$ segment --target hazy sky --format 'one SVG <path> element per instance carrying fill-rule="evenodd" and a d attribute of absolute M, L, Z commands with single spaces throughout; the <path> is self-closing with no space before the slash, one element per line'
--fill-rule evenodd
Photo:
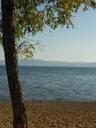
<path fill-rule="evenodd" d="M 79 12 L 73 19 L 74 27 L 73 29 L 59 28 L 57 30 L 50 32 L 50 31 L 47 27 L 42 34 L 40 33 L 37 34 L 34 38 L 38 40 L 45 45 L 43 49 L 44 50 L 39 50 L 34 54 L 34 58 L 37 59 L 49 60 L 64 61 L 81 61 L 96 62 L 96 10 L 90 10 L 85 13 Z M 2 49 L 0 49 L 0 59 L 4 58 L 3 57 Z"/>

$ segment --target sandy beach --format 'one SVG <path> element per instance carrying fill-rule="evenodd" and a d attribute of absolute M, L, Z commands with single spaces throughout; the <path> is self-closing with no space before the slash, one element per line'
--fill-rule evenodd
<path fill-rule="evenodd" d="M 96 103 L 94 102 L 74 102 L 52 101 L 34 101 L 30 102 L 25 102 L 27 110 L 28 122 L 29 128 L 96 128 Z M 12 128 L 12 111 L 11 106 L 9 102 L 0 102 L 0 128 Z"/>

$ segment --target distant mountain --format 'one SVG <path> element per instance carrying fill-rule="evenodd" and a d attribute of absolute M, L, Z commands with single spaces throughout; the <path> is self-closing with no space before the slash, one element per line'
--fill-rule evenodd
<path fill-rule="evenodd" d="M 52 61 L 38 60 L 19 60 L 19 65 L 22 66 L 51 66 L 55 67 L 53 66 L 60 67 L 96 67 L 96 62 L 70 62 L 56 61 Z M 4 65 L 4 61 L 2 60 L 0 60 L 0 65 Z"/>

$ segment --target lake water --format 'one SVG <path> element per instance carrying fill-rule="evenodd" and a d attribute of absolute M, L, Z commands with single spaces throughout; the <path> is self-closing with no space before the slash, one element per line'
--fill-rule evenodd
<path fill-rule="evenodd" d="M 24 99 L 29 100 L 59 100 L 76 101 L 96 101 L 96 68 L 84 68 L 60 67 L 20 67 L 20 71 L 19 72 L 22 88 Z M 9 100 L 10 98 L 9 94 L 8 85 L 7 81 L 5 68 L 2 66 L 0 66 L 0 100 Z"/>

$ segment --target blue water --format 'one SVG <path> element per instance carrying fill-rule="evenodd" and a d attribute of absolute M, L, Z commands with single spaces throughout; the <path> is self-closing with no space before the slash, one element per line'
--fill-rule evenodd
<path fill-rule="evenodd" d="M 69 100 L 76 101 L 96 101 L 96 68 L 80 68 L 62 67 L 20 67 L 19 69 L 20 75 L 20 79 L 22 87 L 22 91 L 23 93 L 24 99 L 29 100 L 66 100 L 71 101 Z M 10 98 L 9 93 L 7 80 L 5 68 L 1 66 L 0 67 L 0 100 L 9 100 Z"/>

